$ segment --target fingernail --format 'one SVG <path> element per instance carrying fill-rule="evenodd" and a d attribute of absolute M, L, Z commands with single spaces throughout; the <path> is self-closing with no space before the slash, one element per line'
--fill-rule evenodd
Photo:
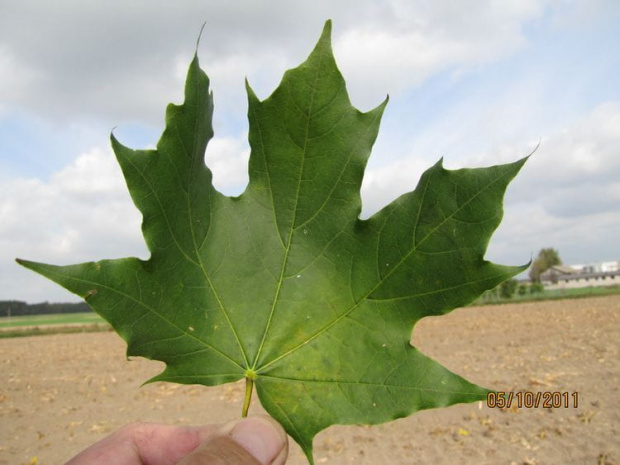
<path fill-rule="evenodd" d="M 237 424 L 233 429 L 231 433 L 232 438 L 242 446 L 264 465 L 270 465 L 283 448 L 284 442 L 280 434 L 268 420 L 257 417 L 252 417 L 244 420 Z"/>

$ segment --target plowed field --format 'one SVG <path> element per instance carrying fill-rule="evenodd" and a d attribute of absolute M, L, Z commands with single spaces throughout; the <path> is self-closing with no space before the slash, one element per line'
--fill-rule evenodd
<path fill-rule="evenodd" d="M 321 433 L 315 440 L 315 455 L 318 464 L 497 465 L 556 465 L 561 464 L 620 465 L 620 296 L 595 298 L 460 309 L 445 317 L 424 319 L 416 326 L 413 341 L 422 351 L 473 382 L 507 392 L 568 392 L 569 408 L 516 408 L 516 396 L 510 409 L 488 408 L 484 402 L 428 411 L 381 426 L 335 426 Z M 211 388 L 158 383 L 139 387 L 144 381 L 161 371 L 162 363 L 138 359 L 126 361 L 124 342 L 113 332 L 53 335 L 0 340 L 0 464 L 59 464 L 123 424 L 137 420 L 181 424 L 221 423 L 240 416 L 244 385 L 239 384 Z M 299 449 L 293 444 L 289 461 L 293 465 L 306 463 Z M 261 410 L 255 398 L 250 413 L 257 413 Z"/>

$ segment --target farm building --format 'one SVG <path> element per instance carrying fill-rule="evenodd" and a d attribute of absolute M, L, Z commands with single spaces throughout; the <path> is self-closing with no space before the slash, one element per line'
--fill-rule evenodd
<path fill-rule="evenodd" d="M 620 285 L 620 261 L 614 262 L 607 262 L 588 265 L 560 265 L 551 267 L 550 269 L 541 274 L 540 279 L 545 288 L 550 290 L 557 289 L 580 288 L 586 287 Z"/>

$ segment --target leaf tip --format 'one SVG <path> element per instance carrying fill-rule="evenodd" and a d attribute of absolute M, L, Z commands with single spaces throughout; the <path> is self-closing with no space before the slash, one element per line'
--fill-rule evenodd
<path fill-rule="evenodd" d="M 33 269 L 33 265 L 37 264 L 36 263 L 31 261 L 19 258 L 15 258 L 16 263 L 24 267 L 29 269 Z"/>
<path fill-rule="evenodd" d="M 110 134 L 110 143 L 113 151 L 119 163 L 121 163 L 122 157 L 125 156 L 130 152 L 134 152 L 134 150 L 126 146 L 119 141 L 116 137 L 114 133 L 116 126 L 112 130 Z"/>
<path fill-rule="evenodd" d="M 198 51 L 198 49 L 199 47 L 202 34 L 207 23 L 206 24 L 206 20 L 202 25 L 199 32 L 196 42 L 195 54 L 194 55 L 196 58 Z"/>
<path fill-rule="evenodd" d="M 386 97 L 373 111 L 379 111 L 381 115 L 383 113 L 389 102 L 389 94 L 387 94 Z"/>
<path fill-rule="evenodd" d="M 324 24 L 323 34 L 325 34 L 327 31 L 327 34 L 331 34 L 332 24 L 332 19 L 330 18 L 331 19 L 327 19 Z"/>
<path fill-rule="evenodd" d="M 248 97 L 249 102 L 255 102 L 259 100 L 257 96 L 251 86 L 247 77 L 245 79 L 245 86 Z"/>
<path fill-rule="evenodd" d="M 149 384 L 160 381 L 160 375 L 158 375 L 156 376 L 151 378 L 143 382 L 140 386 L 141 387 L 143 387 Z"/>
<path fill-rule="evenodd" d="M 331 47 L 332 20 L 330 19 L 329 19 L 325 21 L 323 29 L 317 45 L 323 44 L 328 46 Z"/>
<path fill-rule="evenodd" d="M 542 144 L 542 140 L 540 137 L 536 145 L 530 153 L 526 156 L 523 158 L 527 159 L 535 153 L 541 145 Z"/>
<path fill-rule="evenodd" d="M 16 263 L 24 267 L 25 268 L 42 275 L 54 281 L 55 280 L 48 275 L 50 269 L 57 268 L 53 265 L 45 264 L 46 263 L 32 261 L 19 258 L 15 258 Z"/>
<path fill-rule="evenodd" d="M 518 172 L 524 165 L 529 159 L 531 157 L 535 154 L 541 145 L 542 141 L 543 140 L 539 140 L 535 147 L 526 155 L 520 159 L 512 163 L 512 165 L 516 166 Z"/>
<path fill-rule="evenodd" d="M 111 129 L 110 134 L 110 140 L 112 145 L 120 143 L 118 141 L 118 140 L 115 136 L 114 132 L 118 126 L 115 126 Z"/>

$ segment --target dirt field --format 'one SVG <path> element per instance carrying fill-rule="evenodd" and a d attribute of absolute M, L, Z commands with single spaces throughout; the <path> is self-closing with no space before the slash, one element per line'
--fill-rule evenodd
<path fill-rule="evenodd" d="M 332 427 L 315 438 L 316 464 L 503 465 L 519 464 L 540 465 L 576 464 L 599 465 L 620 465 L 620 295 L 586 299 L 460 309 L 444 317 L 423 320 L 416 328 L 413 341 L 420 349 L 454 371 L 479 384 L 507 391 L 556 391 L 569 393 L 570 408 L 515 408 L 503 410 L 476 403 L 423 412 L 406 419 L 375 427 Z M 139 359 L 126 361 L 124 343 L 114 332 L 31 337 L 0 340 L 0 464 L 58 464 L 125 423 L 137 420 L 184 424 L 218 423 L 237 418 L 242 408 L 243 384 L 210 388 L 159 383 L 140 387 L 141 383 L 161 370 L 161 363 Z M 293 465 L 306 463 L 299 449 L 293 444 L 289 462 Z M 255 398 L 251 413 L 261 411 Z M 578 395 L 578 408 L 572 406 L 575 391 Z"/>

